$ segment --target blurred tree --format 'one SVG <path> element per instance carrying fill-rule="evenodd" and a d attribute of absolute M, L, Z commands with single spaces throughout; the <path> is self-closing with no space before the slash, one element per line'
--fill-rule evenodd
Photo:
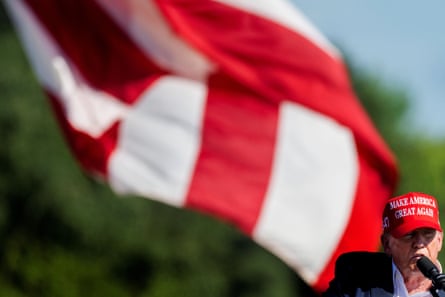
<path fill-rule="evenodd" d="M 407 131 L 406 120 L 406 115 L 410 105 L 410 99 L 406 91 L 393 83 L 384 80 L 376 73 L 372 73 L 367 71 L 363 71 L 352 58 L 347 58 L 348 65 L 352 83 L 352 86 L 355 91 L 357 96 L 362 103 L 365 109 L 373 121 L 376 127 L 391 147 L 399 141 L 392 142 L 404 137 L 402 134 Z"/>
<path fill-rule="evenodd" d="M 411 99 L 408 92 L 399 85 L 391 81 L 385 81 L 376 73 L 372 74 L 360 68 L 351 60 L 347 60 L 352 79 L 353 87 L 364 106 L 393 152 L 397 159 L 400 173 L 400 182 L 395 195 L 413 191 L 423 192 L 436 196 L 443 214 L 445 210 L 445 189 L 443 185 L 445 178 L 445 139 L 430 138 L 422 134 L 421 129 L 413 126 L 412 122 L 406 117 L 410 108 Z M 441 254 L 440 258 L 443 264 L 445 255 Z M 442 221 L 445 220 L 442 215 Z"/>

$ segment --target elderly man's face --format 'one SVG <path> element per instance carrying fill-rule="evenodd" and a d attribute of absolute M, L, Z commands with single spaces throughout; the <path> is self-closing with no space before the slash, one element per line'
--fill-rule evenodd
<path fill-rule="evenodd" d="M 382 238 L 382 242 L 385 252 L 393 257 L 394 262 L 404 276 L 411 273 L 420 273 L 417 268 L 416 263 L 421 256 L 426 256 L 435 263 L 442 246 L 443 233 L 430 228 L 419 228 L 407 234 L 400 238 L 396 238 L 388 234 L 384 235 Z"/>

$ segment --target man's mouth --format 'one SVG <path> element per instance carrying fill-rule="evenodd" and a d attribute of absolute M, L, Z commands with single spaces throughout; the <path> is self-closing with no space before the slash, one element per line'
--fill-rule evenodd
<path fill-rule="evenodd" d="M 411 257 L 411 261 L 415 263 L 421 258 L 425 256 L 421 254 L 417 254 Z"/>

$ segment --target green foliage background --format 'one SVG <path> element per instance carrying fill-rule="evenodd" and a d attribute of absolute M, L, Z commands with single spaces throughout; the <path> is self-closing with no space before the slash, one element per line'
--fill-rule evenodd
<path fill-rule="evenodd" d="M 153 201 L 134 197 L 117 197 L 107 186 L 83 174 L 63 140 L 48 103 L 33 75 L 15 34 L 3 10 L 0 5 L 0 256 L 0 296 L 62 296 L 66 297 L 89 296 L 142 296 L 159 297 L 182 296 L 281 297 L 314 295 L 309 288 L 281 261 L 253 243 L 232 227 L 208 217 L 191 211 L 175 209 Z M 442 201 L 441 208 L 445 207 L 443 180 L 445 173 L 445 144 L 443 139 L 432 139 L 415 130 L 405 117 L 410 105 L 409 96 L 402 87 L 396 88 L 379 79 L 378 74 L 368 73 L 349 60 L 354 88 L 381 133 L 397 157 L 401 173 L 401 181 L 396 194 L 411 191 L 423 191 L 436 196 Z"/>

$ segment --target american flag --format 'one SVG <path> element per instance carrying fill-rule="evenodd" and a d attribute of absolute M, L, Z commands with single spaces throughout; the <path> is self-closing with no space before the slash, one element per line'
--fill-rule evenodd
<path fill-rule="evenodd" d="M 375 250 L 379 245 L 380 217 L 385 201 L 392 193 L 397 181 L 396 160 L 354 94 L 341 54 L 305 17 L 293 4 L 284 0 L 199 0 L 5 0 L 37 78 L 54 106 L 55 114 L 78 161 L 85 170 L 106 180 L 117 193 L 130 194 L 160 201 L 175 207 L 194 209 L 230 223 L 284 261 L 317 291 L 323 291 L 333 274 L 334 261 L 340 253 L 352 250 Z"/>

